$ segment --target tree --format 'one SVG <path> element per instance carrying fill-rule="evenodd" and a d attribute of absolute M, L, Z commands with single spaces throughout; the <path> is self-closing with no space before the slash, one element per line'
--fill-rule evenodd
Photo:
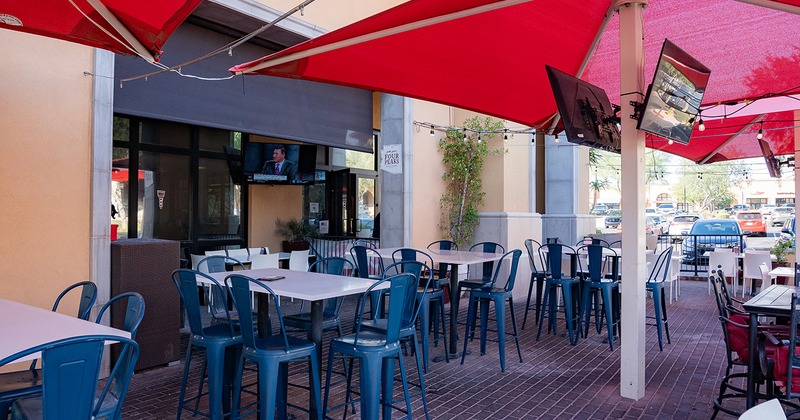
<path fill-rule="evenodd" d="M 594 175 L 594 180 L 590 181 L 590 189 L 592 192 L 592 201 L 591 208 L 593 209 L 597 204 L 600 192 L 608 187 L 608 181 L 606 178 L 600 179 L 598 176 L 598 172 L 597 168 L 605 161 L 596 148 L 589 148 L 589 165 Z"/>
<path fill-rule="evenodd" d="M 685 197 L 685 201 L 699 212 L 721 208 L 729 207 L 734 198 L 730 191 L 731 186 L 739 186 L 744 179 L 746 171 L 745 166 L 739 163 L 724 162 L 726 163 L 716 163 L 704 166 L 689 167 L 683 170 L 680 179 L 673 189 L 673 196 L 678 197 Z"/>
<path fill-rule="evenodd" d="M 472 241 L 475 229 L 479 221 L 479 207 L 483 202 L 485 194 L 482 189 L 482 173 L 485 161 L 488 156 L 500 153 L 502 148 L 495 149 L 490 147 L 488 142 L 497 136 L 494 132 L 501 132 L 504 126 L 502 121 L 486 117 L 475 117 L 464 121 L 464 127 L 469 130 L 450 129 L 439 142 L 439 149 L 443 154 L 443 162 L 447 168 L 442 177 L 449 187 L 440 199 L 441 215 L 440 227 L 447 237 L 461 246 Z"/>

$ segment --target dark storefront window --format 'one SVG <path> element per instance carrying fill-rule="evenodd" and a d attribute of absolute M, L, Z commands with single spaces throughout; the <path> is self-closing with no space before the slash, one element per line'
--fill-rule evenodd
<path fill-rule="evenodd" d="M 139 165 L 141 176 L 138 182 L 138 198 L 137 202 L 138 228 L 137 237 L 154 238 L 186 241 L 191 239 L 191 186 L 189 172 L 190 157 L 166 153 L 150 152 L 140 152 Z"/>

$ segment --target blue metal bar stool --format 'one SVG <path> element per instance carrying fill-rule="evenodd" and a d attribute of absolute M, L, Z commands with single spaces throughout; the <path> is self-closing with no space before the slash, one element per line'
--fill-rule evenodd
<path fill-rule="evenodd" d="M 668 323 L 666 307 L 666 299 L 664 291 L 664 284 L 670 272 L 670 268 L 672 251 L 673 247 L 668 247 L 657 256 L 652 264 L 650 273 L 646 283 L 647 290 L 652 292 L 654 307 L 654 316 L 647 317 L 655 320 L 660 351 L 663 351 L 662 336 L 662 329 L 666 334 L 667 342 L 670 343 Z"/>
<path fill-rule="evenodd" d="M 354 245 L 350 250 L 351 256 L 356 265 L 359 277 L 367 279 L 379 280 L 383 278 L 384 268 L 383 259 L 374 248 L 361 245 Z M 373 314 L 379 314 L 380 317 L 385 317 L 384 309 L 379 307 L 378 303 L 383 301 L 380 297 L 386 290 L 377 290 L 373 292 L 370 301 L 370 309 Z"/>
<path fill-rule="evenodd" d="M 536 288 L 535 317 L 535 322 L 538 324 L 541 311 L 544 285 L 547 274 L 545 268 L 545 264 L 539 251 L 541 244 L 537 241 L 533 239 L 526 239 L 524 243 L 526 248 L 529 264 L 531 271 L 531 277 L 527 297 L 524 317 L 522 327 L 524 330 L 527 320 L 528 312 L 531 308 L 531 299 L 535 284 Z"/>
<path fill-rule="evenodd" d="M 199 284 L 196 277 L 202 276 L 209 280 L 212 288 L 221 288 L 218 282 L 206 274 L 194 270 L 180 269 L 173 272 L 172 280 L 178 290 L 185 309 L 191 332 L 187 348 L 186 356 L 176 418 L 180 420 L 183 408 L 195 414 L 202 414 L 216 420 L 230 414 L 230 375 L 241 353 L 242 337 L 235 329 L 228 314 L 225 318 L 227 322 L 219 322 L 207 327 L 203 327 L 197 290 Z M 203 396 L 202 390 L 205 379 L 205 373 L 201 377 L 198 394 L 194 397 L 185 400 L 185 394 L 192 355 L 193 347 L 201 347 L 205 349 L 204 371 L 208 368 L 208 388 L 209 414 L 198 412 L 199 399 Z M 184 407 L 189 401 L 195 401 L 195 409 Z M 227 315 L 227 307 L 223 305 L 222 309 Z"/>
<path fill-rule="evenodd" d="M 605 318 L 605 322 L 607 330 L 610 349 L 613 351 L 615 328 L 619 325 L 620 313 L 618 253 L 605 245 L 589 245 L 577 249 L 578 254 L 588 254 L 588 273 L 584 279 L 581 309 L 584 319 L 583 336 L 588 336 L 592 311 L 594 308 L 595 324 L 598 334 L 601 332 L 601 318 Z M 600 310 L 601 306 L 603 310 L 602 316 Z M 606 273 L 611 273 L 607 277 Z M 602 297 L 602 306 L 600 301 Z"/>
<path fill-rule="evenodd" d="M 251 288 L 258 288 L 260 293 L 268 293 L 273 302 L 277 317 L 280 321 L 280 333 L 263 338 L 257 338 L 252 317 L 246 317 L 240 320 L 243 340 L 243 351 L 236 372 L 234 398 L 234 418 L 243 417 L 252 413 L 242 413 L 254 405 L 258 405 L 259 419 L 274 419 L 276 409 L 280 418 L 284 418 L 287 404 L 286 393 L 288 382 L 288 361 L 305 361 L 309 362 L 310 376 L 309 389 L 316 408 L 316 419 L 322 419 L 319 372 L 318 359 L 318 350 L 315 343 L 309 340 L 288 336 L 281 314 L 280 303 L 276 294 L 263 282 L 238 274 L 230 274 L 225 281 L 226 287 L 230 290 L 236 307 L 245 310 L 251 307 Z M 246 407 L 239 408 L 243 365 L 245 360 L 256 362 L 258 369 L 258 401 Z M 311 412 L 313 408 L 309 407 L 307 411 Z"/>
<path fill-rule="evenodd" d="M 495 307 L 495 317 L 497 325 L 497 341 L 499 348 L 499 352 L 501 371 L 505 370 L 505 342 L 513 338 L 516 344 L 520 363 L 522 363 L 522 359 L 516 320 L 513 304 L 512 292 L 521 253 L 518 248 L 503 255 L 496 267 L 492 280 L 489 285 L 479 288 L 470 289 L 469 306 L 466 331 L 470 331 L 476 322 L 475 315 L 478 305 L 480 305 L 481 314 L 480 343 L 480 352 L 483 356 L 486 352 L 489 306 L 492 302 Z M 505 305 L 506 301 L 509 306 L 513 330 L 511 337 L 507 337 L 505 325 Z M 510 261 L 509 274 L 504 284 L 498 283 L 504 261 Z M 465 336 L 462 354 L 461 363 L 463 366 L 467 351 L 467 342 L 471 340 Z"/>
<path fill-rule="evenodd" d="M 392 257 L 394 262 L 393 267 L 401 267 L 397 272 L 406 272 L 407 269 L 402 264 L 398 266 L 397 263 L 414 262 L 422 262 L 424 266 L 424 271 L 417 271 L 417 266 L 413 266 L 419 281 L 419 288 L 417 292 L 417 297 L 419 308 L 419 319 L 423 358 L 423 364 L 424 372 L 427 373 L 428 367 L 428 337 L 430 333 L 431 321 L 439 321 L 431 319 L 431 307 L 437 307 L 441 318 L 443 335 L 446 335 L 445 326 L 446 324 L 444 306 L 444 293 L 442 289 L 432 286 L 434 282 L 434 275 L 432 270 L 433 264 L 433 260 L 431 256 L 423 251 L 410 248 L 402 248 L 393 252 Z M 445 353 L 446 361 L 449 362 L 449 358 L 447 348 L 447 343 L 445 343 Z"/>
<path fill-rule="evenodd" d="M 405 412 L 410 417 L 411 407 L 405 368 L 400 343 L 400 336 L 403 314 L 414 310 L 416 302 L 417 279 L 410 273 L 401 273 L 383 279 L 375 283 L 359 298 L 354 333 L 331 341 L 328 360 L 324 402 L 325 413 L 351 404 L 350 393 L 350 376 L 354 370 L 348 369 L 347 391 L 344 403 L 328 409 L 332 368 L 338 354 L 342 358 L 350 359 L 351 366 L 354 359 L 360 359 L 360 402 L 362 419 L 377 420 L 380 416 L 382 404 L 385 419 L 391 417 L 392 408 L 400 409 L 391 405 L 394 376 L 394 359 L 398 360 L 405 399 Z M 373 291 L 384 287 L 389 283 L 387 319 L 385 333 L 362 330 L 365 302 Z M 383 398 L 378 394 L 383 393 Z"/>
<path fill-rule="evenodd" d="M 566 251 L 577 256 L 575 249 L 569 246 L 557 243 L 546 243 L 540 249 L 540 253 L 544 254 L 547 270 L 551 274 L 546 278 L 542 307 L 537 335 L 537 342 L 540 336 L 546 315 L 548 319 L 548 331 L 556 333 L 558 297 L 558 291 L 562 291 L 565 316 L 570 343 L 573 345 L 577 344 L 579 333 L 580 317 L 579 305 L 580 295 L 579 291 L 580 285 L 580 277 L 563 277 L 562 270 L 562 258 Z"/>

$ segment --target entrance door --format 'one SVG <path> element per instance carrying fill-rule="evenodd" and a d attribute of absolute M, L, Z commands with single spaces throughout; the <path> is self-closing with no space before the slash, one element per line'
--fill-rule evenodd
<path fill-rule="evenodd" d="M 355 236 L 356 231 L 357 211 L 356 201 L 357 195 L 357 176 L 347 169 L 331 172 L 326 182 L 328 189 L 327 199 L 330 218 L 329 234 L 333 236 Z"/>

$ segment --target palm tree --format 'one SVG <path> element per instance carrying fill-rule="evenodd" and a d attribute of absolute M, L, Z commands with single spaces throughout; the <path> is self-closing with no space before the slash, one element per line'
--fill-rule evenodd
<path fill-rule="evenodd" d="M 593 172 L 594 176 L 594 180 L 590 182 L 590 188 L 592 191 L 592 203 L 591 208 L 593 209 L 597 204 L 600 191 L 608 188 L 608 180 L 604 178 L 599 180 L 597 168 L 603 159 L 595 148 L 589 148 L 589 165 Z"/>

